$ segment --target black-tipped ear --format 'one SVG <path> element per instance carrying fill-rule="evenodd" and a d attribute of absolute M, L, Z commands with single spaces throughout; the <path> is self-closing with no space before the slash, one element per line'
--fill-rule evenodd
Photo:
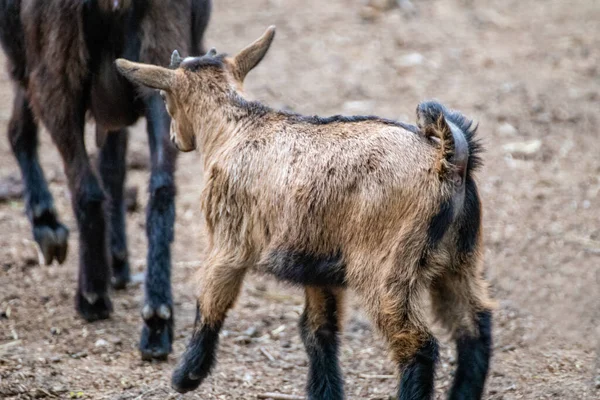
<path fill-rule="evenodd" d="M 242 50 L 234 57 L 235 73 L 238 79 L 243 82 L 246 75 L 251 70 L 263 59 L 271 44 L 275 35 L 275 26 L 270 26 L 260 38 Z"/>
<path fill-rule="evenodd" d="M 171 56 L 169 68 L 174 69 L 178 68 L 183 60 L 183 58 L 182 58 L 177 50 L 174 50 Z"/>

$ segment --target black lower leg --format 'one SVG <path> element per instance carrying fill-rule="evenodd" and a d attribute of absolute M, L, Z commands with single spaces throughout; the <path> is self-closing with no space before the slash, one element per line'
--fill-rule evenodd
<path fill-rule="evenodd" d="M 201 318 L 199 308 L 197 305 L 196 317 L 196 321 L 193 335 L 183 355 L 177 368 L 172 375 L 172 387 L 180 393 L 185 393 L 197 388 L 210 373 L 216 362 L 216 352 L 218 344 L 219 334 L 221 327 L 221 323 L 213 326 L 201 323 Z"/>
<path fill-rule="evenodd" d="M 112 281 L 113 287 L 117 289 L 125 288 L 130 279 L 130 271 L 128 257 L 125 222 L 124 184 L 126 175 L 127 130 L 123 129 L 116 132 L 111 132 L 107 135 L 99 155 L 99 170 L 104 187 L 109 197 L 109 206 L 111 233 Z"/>
<path fill-rule="evenodd" d="M 147 211 L 146 229 L 148 240 L 147 272 L 145 286 L 145 302 L 142 315 L 145 322 L 140 343 L 140 348 L 143 359 L 164 359 L 170 353 L 173 339 L 173 319 L 171 281 L 171 256 L 170 247 L 174 237 L 175 207 L 175 189 L 174 174 L 176 153 L 169 140 L 169 132 L 170 120 L 163 103 L 158 95 L 153 95 L 147 102 L 148 134 L 151 154 L 152 168 L 149 190 L 149 201 Z"/>
<path fill-rule="evenodd" d="M 338 359 L 339 337 L 338 305 L 335 295 L 329 291 L 323 290 L 320 299 L 325 301 L 325 305 L 309 304 L 316 299 L 311 299 L 307 291 L 307 305 L 301 317 L 299 325 L 302 340 L 309 358 L 309 372 L 307 384 L 308 400 L 335 400 L 344 398 L 343 381 Z M 319 321 L 315 327 L 311 320 Z M 322 315 L 315 315 L 315 313 L 322 313 Z"/>
<path fill-rule="evenodd" d="M 78 185 L 72 187 L 73 197 L 73 208 L 75 212 L 79 230 L 79 252 L 80 258 L 79 285 L 76 300 L 77 309 L 84 319 L 90 321 L 108 318 L 112 308 L 108 295 L 108 289 L 110 277 L 110 258 L 108 252 L 109 231 L 105 209 L 105 196 L 97 178 L 92 172 L 89 166 L 78 172 L 77 178 L 70 177 L 70 179 L 78 181 Z"/>
<path fill-rule="evenodd" d="M 456 341 L 458 364 L 452 388 L 450 394 L 449 399 L 454 400 L 477 400 L 482 398 L 485 381 L 487 376 L 492 349 L 492 316 L 490 311 L 479 312 L 477 322 L 479 335 L 474 337 L 469 335 L 464 335 Z"/>
<path fill-rule="evenodd" d="M 439 354 L 437 340 L 432 337 L 424 343 L 407 366 L 403 369 L 398 398 L 401 400 L 427 400 L 433 398 L 434 388 L 435 366 Z"/>
<path fill-rule="evenodd" d="M 66 260 L 69 230 L 58 220 L 52 196 L 50 193 L 39 162 L 37 153 L 38 139 L 38 129 L 28 103 L 24 90 L 19 87 L 16 92 L 11 119 L 9 123 L 8 134 L 12 149 L 20 168 L 25 189 L 24 196 L 27 214 L 32 224 L 33 236 L 38 245 L 45 264 L 50 265 L 55 258 L 60 264 Z"/>

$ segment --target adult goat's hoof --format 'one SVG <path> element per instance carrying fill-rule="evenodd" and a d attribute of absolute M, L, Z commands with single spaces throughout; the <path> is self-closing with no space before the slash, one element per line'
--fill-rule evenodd
<path fill-rule="evenodd" d="M 156 308 L 152 308 L 150 305 L 146 304 L 142 311 L 142 315 L 144 322 L 140 342 L 140 350 L 142 359 L 146 361 L 155 360 L 166 360 L 172 350 L 173 332 L 173 327 L 174 323 L 171 306 L 163 304 Z"/>
<path fill-rule="evenodd" d="M 112 275 L 111 282 L 113 288 L 117 290 L 121 290 L 125 289 L 127 285 L 131 280 L 129 264 L 126 255 L 125 258 L 121 259 L 117 257 L 113 257 L 112 271 Z"/>
<path fill-rule="evenodd" d="M 69 231 L 65 226 L 55 221 L 51 224 L 34 224 L 33 229 L 33 235 L 36 242 L 37 242 L 40 255 L 40 262 L 46 265 L 50 265 L 55 259 L 60 265 L 64 262 L 67 256 Z"/>
<path fill-rule="evenodd" d="M 109 318 L 113 308 L 108 293 L 104 293 L 100 294 L 88 292 L 82 292 L 78 290 L 76 297 L 76 307 L 79 314 L 82 318 L 89 322 L 106 319 Z"/>

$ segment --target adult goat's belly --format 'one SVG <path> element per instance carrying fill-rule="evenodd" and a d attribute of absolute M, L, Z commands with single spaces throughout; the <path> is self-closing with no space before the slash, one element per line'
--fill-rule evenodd
<path fill-rule="evenodd" d="M 97 124 L 107 131 L 114 131 L 131 125 L 135 123 L 139 115 L 135 105 L 135 93 L 133 87 L 120 76 L 118 74 L 113 64 L 108 59 L 103 61 L 97 74 L 93 76 L 91 84 L 90 99 L 90 110 Z"/>

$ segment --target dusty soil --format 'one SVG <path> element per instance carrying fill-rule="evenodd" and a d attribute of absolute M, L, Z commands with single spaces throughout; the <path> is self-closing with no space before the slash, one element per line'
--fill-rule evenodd
<path fill-rule="evenodd" d="M 413 7 L 385 9 L 386 1 L 373 1 L 370 8 L 360 1 L 216 0 L 206 42 L 221 51 L 235 52 L 273 23 L 279 28 L 271 53 L 248 79 L 248 91 L 268 104 L 310 114 L 374 114 L 414 122 L 414 109 L 420 100 L 435 97 L 477 119 L 487 148 L 484 168 L 478 178 L 485 207 L 486 269 L 498 305 L 494 323 L 495 352 L 485 397 L 492 399 L 591 399 L 600 396 L 598 345 L 600 315 L 598 282 L 600 258 L 600 137 L 598 131 L 600 103 L 600 3 L 593 0 L 572 2 L 536 0 L 413 0 Z M 203 260 L 202 216 L 199 207 L 201 169 L 198 154 L 182 154 L 179 163 L 176 237 L 173 274 L 177 321 L 175 351 L 167 363 L 142 363 L 137 350 L 142 289 L 139 283 L 113 295 L 115 313 L 109 321 L 88 324 L 77 318 L 73 306 L 77 264 L 77 235 L 60 160 L 47 134 L 42 134 L 41 156 L 58 209 L 71 230 L 70 255 L 64 266 L 40 267 L 21 200 L 0 203 L 0 398 L 164 399 L 181 397 L 169 388 L 170 374 L 191 330 L 194 315 L 191 276 Z M 301 291 L 262 277 L 249 277 L 241 299 L 225 324 L 217 369 L 198 391 L 184 398 L 213 399 L 252 399 L 267 391 L 301 395 L 308 366 L 295 326 L 303 303 Z M 351 298 L 343 341 L 342 358 L 348 399 L 386 399 L 395 392 L 394 365 L 388 360 L 383 342 Z M 141 207 L 128 215 L 130 256 L 135 272 L 143 272 L 146 248 L 143 208 L 148 171 L 136 169 L 129 172 L 127 184 L 139 186 Z M 436 381 L 438 399 L 448 390 L 454 368 L 453 347 L 441 331 L 442 355 Z M 4 70 L 0 75 L 0 130 L 5 131 L 12 102 L 11 85 Z M 6 140 L 0 141 L 0 179 L 5 182 L 20 176 Z M 131 153 L 146 158 L 145 128 L 141 122 L 131 133 Z M 96 152 L 90 135 L 90 153 Z"/>

